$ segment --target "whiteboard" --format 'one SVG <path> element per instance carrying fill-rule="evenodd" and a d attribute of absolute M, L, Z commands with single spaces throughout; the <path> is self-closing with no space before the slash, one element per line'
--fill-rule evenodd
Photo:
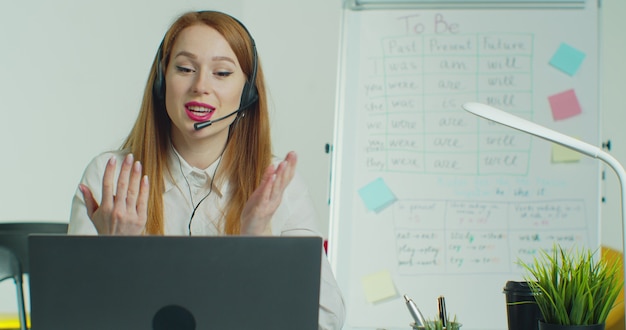
<path fill-rule="evenodd" d="M 530 262 L 540 248 L 550 248 L 555 241 L 565 246 L 599 246 L 600 165 L 596 160 L 568 152 L 550 143 L 476 117 L 462 110 L 461 104 L 471 101 L 486 103 L 590 143 L 599 146 L 598 80 L 598 22 L 596 1 L 587 1 L 580 9 L 442 9 L 344 10 L 333 159 L 329 255 L 347 306 L 346 329 L 408 329 L 412 319 L 404 303 L 404 293 L 414 300 L 426 318 L 435 318 L 437 296 L 446 296 L 448 314 L 457 316 L 464 329 L 507 329 L 505 298 L 502 290 L 507 280 L 523 280 L 523 272 L 517 261 Z M 565 46 L 581 57 L 573 70 L 564 66 L 561 52 Z"/>

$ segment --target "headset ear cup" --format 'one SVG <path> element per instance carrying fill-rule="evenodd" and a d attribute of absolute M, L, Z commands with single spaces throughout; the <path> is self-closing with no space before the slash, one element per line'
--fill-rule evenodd
<path fill-rule="evenodd" d="M 156 71 L 155 78 L 152 89 L 153 97 L 157 102 L 164 102 L 165 96 L 165 83 L 163 75 L 162 60 L 163 46 L 164 40 L 162 40 L 160 45 L 157 51 L 156 66 Z"/>
<path fill-rule="evenodd" d="M 255 84 L 254 83 L 251 85 L 250 98 L 250 102 L 252 103 L 257 102 L 259 98 L 257 89 Z"/>
<path fill-rule="evenodd" d="M 246 112 L 244 111 L 258 100 L 258 94 L 256 86 L 248 81 L 247 81 L 244 86 L 240 102 L 240 107 L 242 111 L 240 112 L 242 116 Z"/>
<path fill-rule="evenodd" d="M 164 83 L 162 77 L 161 70 L 157 69 L 157 72 L 153 86 L 153 91 L 152 89 L 154 99 L 159 102 L 162 102 L 164 98 Z"/>
<path fill-rule="evenodd" d="M 235 19 L 243 28 L 248 34 L 252 48 L 253 56 L 252 71 L 248 79 L 245 84 L 242 92 L 242 96 L 240 102 L 240 114 L 243 114 L 247 108 L 248 108 L 253 104 L 258 101 L 259 97 L 258 92 L 256 85 L 256 81 L 258 61 L 256 45 L 254 40 L 250 34 L 247 29 L 242 23 Z"/>

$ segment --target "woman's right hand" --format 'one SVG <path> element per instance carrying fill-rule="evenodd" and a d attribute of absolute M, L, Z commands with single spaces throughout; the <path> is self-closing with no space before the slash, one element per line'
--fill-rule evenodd
<path fill-rule="evenodd" d="M 104 174 L 102 189 L 102 200 L 100 206 L 95 200 L 92 193 L 88 187 L 82 184 L 78 186 L 84 198 L 88 215 L 100 235 L 139 235 L 143 233 L 147 219 L 148 192 L 149 184 L 147 176 L 142 176 L 142 167 L 140 161 L 134 161 L 132 153 L 125 156 L 117 182 L 117 188 L 114 189 L 115 180 L 116 160 L 115 156 L 111 157 L 107 163 Z"/>

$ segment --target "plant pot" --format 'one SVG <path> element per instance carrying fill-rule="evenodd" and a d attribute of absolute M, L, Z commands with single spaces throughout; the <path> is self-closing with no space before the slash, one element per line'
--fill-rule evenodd
<path fill-rule="evenodd" d="M 564 325 L 544 323 L 543 321 L 539 321 L 538 326 L 538 330 L 605 330 L 605 324 L 585 325 Z"/>

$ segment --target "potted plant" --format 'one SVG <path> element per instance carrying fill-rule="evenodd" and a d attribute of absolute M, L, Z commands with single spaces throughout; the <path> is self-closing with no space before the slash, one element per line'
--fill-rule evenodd
<path fill-rule="evenodd" d="M 604 259 L 596 260 L 595 253 L 588 249 L 565 249 L 559 245 L 555 244 L 551 253 L 541 249 L 532 264 L 520 263 L 528 273 L 526 279 L 530 288 L 535 294 L 535 299 L 543 317 L 539 322 L 539 330 L 561 330 L 568 329 L 603 330 L 606 319 L 615 301 L 623 286 L 623 281 L 619 275 L 620 267 L 619 263 L 609 263 Z"/>
<path fill-rule="evenodd" d="M 411 325 L 413 330 L 460 330 L 462 324 L 456 321 L 456 316 L 451 320 L 446 316 L 446 322 L 447 326 L 443 325 L 443 321 L 437 317 L 432 319 L 426 319 L 425 322 L 426 324 L 422 326 L 418 326 L 413 323 Z"/>

